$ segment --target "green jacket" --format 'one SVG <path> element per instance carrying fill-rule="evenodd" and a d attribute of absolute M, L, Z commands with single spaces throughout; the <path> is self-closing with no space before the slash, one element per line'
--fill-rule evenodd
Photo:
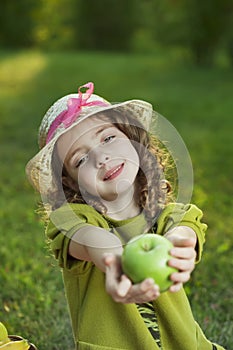
<path fill-rule="evenodd" d="M 46 232 L 56 258 L 62 268 L 65 290 L 70 312 L 73 331 L 77 349 L 82 350 L 105 350 L 109 349 L 116 350 L 146 350 L 159 349 L 139 313 L 135 304 L 125 304 L 117 303 L 105 292 L 105 274 L 98 269 L 92 262 L 82 261 L 72 258 L 68 253 L 69 241 L 73 234 L 82 226 L 89 224 L 104 228 L 108 230 L 114 228 L 114 233 L 119 236 L 124 244 L 132 237 L 142 233 L 145 223 L 143 214 L 129 220 L 117 221 L 99 214 L 96 210 L 89 206 L 80 204 L 67 204 L 56 210 L 51 214 L 49 223 Z M 194 320 L 186 294 L 183 289 L 176 293 L 165 292 L 158 299 L 153 302 L 154 308 L 157 316 L 162 346 L 162 350 L 212 350 L 212 343 L 207 340 L 199 326 Z M 171 228 L 178 225 L 185 225 L 194 229 L 198 237 L 197 252 L 197 262 L 200 261 L 205 237 L 206 225 L 201 223 L 202 213 L 198 208 L 193 205 L 169 204 L 162 213 L 157 222 L 157 234 L 163 234 Z M 218 345 L 216 349 L 224 349 Z"/>

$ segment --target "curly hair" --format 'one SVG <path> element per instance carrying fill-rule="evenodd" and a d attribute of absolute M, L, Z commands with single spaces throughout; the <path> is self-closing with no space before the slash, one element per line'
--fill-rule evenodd
<path fill-rule="evenodd" d="M 101 118 L 105 121 L 111 123 L 127 136 L 138 153 L 140 162 L 138 171 L 135 182 L 135 202 L 144 213 L 148 226 L 151 227 L 162 210 L 171 197 L 171 185 L 166 179 L 166 173 L 171 165 L 167 151 L 154 136 L 149 134 L 144 128 L 141 123 L 128 113 L 113 110 L 109 110 L 101 114 Z M 93 207 L 102 214 L 106 214 L 107 209 L 100 199 L 85 192 L 85 197 L 84 199 L 81 192 L 78 188 L 74 190 L 66 185 L 67 181 L 63 179 L 70 176 L 59 158 L 55 147 L 53 154 L 52 161 L 53 172 L 56 183 L 58 189 L 56 193 L 49 194 L 49 200 L 52 205 L 53 210 L 58 208 L 64 203 L 64 199 L 69 203 L 74 203 L 87 204 Z M 94 119 L 97 115 L 90 117 Z"/>

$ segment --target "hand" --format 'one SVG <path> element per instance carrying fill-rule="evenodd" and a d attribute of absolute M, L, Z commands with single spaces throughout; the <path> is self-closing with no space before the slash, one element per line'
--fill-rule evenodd
<path fill-rule="evenodd" d="M 122 274 L 121 261 L 121 257 L 113 254 L 109 254 L 104 256 L 104 263 L 106 267 L 106 290 L 108 294 L 110 294 L 114 301 L 124 303 L 142 303 L 154 300 L 159 297 L 159 286 L 155 285 L 153 279 L 150 278 L 145 280 L 138 284 L 133 284 L 130 280 L 126 275 Z"/>
<path fill-rule="evenodd" d="M 173 258 L 169 260 L 168 265 L 177 268 L 180 272 L 176 272 L 171 275 L 171 280 L 175 283 L 168 289 L 172 292 L 176 292 L 180 290 L 185 282 L 186 282 L 190 279 L 191 273 L 194 269 L 195 265 L 196 253 L 195 248 L 197 239 L 194 231 L 187 227 L 177 227 L 170 232 L 166 236 L 174 245 L 170 252 Z"/>

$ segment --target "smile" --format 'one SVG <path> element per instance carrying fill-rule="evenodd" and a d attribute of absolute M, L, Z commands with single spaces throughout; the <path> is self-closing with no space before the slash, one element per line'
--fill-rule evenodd
<path fill-rule="evenodd" d="M 105 176 L 104 177 L 103 181 L 112 180 L 114 179 L 121 174 L 122 171 L 124 166 L 124 163 L 123 163 L 119 165 L 106 172 Z"/>

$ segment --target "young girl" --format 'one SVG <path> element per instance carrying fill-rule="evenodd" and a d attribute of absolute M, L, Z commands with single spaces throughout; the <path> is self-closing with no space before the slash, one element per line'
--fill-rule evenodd
<path fill-rule="evenodd" d="M 115 104 L 111 104 L 102 98 L 93 94 L 93 83 L 88 83 L 78 89 L 78 94 L 68 95 L 58 100 L 48 111 L 42 121 L 39 132 L 40 151 L 28 164 L 26 169 L 29 180 L 41 194 L 44 206 L 50 217 L 45 228 L 53 251 L 62 269 L 66 295 L 69 307 L 76 348 L 82 350 L 93 349 L 162 350 L 214 350 L 223 348 L 208 341 L 193 317 L 182 283 L 187 282 L 196 263 L 200 261 L 205 237 L 206 225 L 201 223 L 202 213 L 195 205 L 175 203 L 171 201 L 171 188 L 166 179 L 166 158 L 157 141 L 150 135 L 149 130 L 153 114 L 152 106 L 145 101 L 133 100 Z M 124 246 L 131 237 L 148 232 L 163 235 L 173 243 L 169 265 L 177 268 L 178 272 L 171 275 L 172 285 L 169 290 L 160 294 L 159 288 L 150 277 L 135 285 L 123 273 L 121 267 L 121 256 Z"/>

